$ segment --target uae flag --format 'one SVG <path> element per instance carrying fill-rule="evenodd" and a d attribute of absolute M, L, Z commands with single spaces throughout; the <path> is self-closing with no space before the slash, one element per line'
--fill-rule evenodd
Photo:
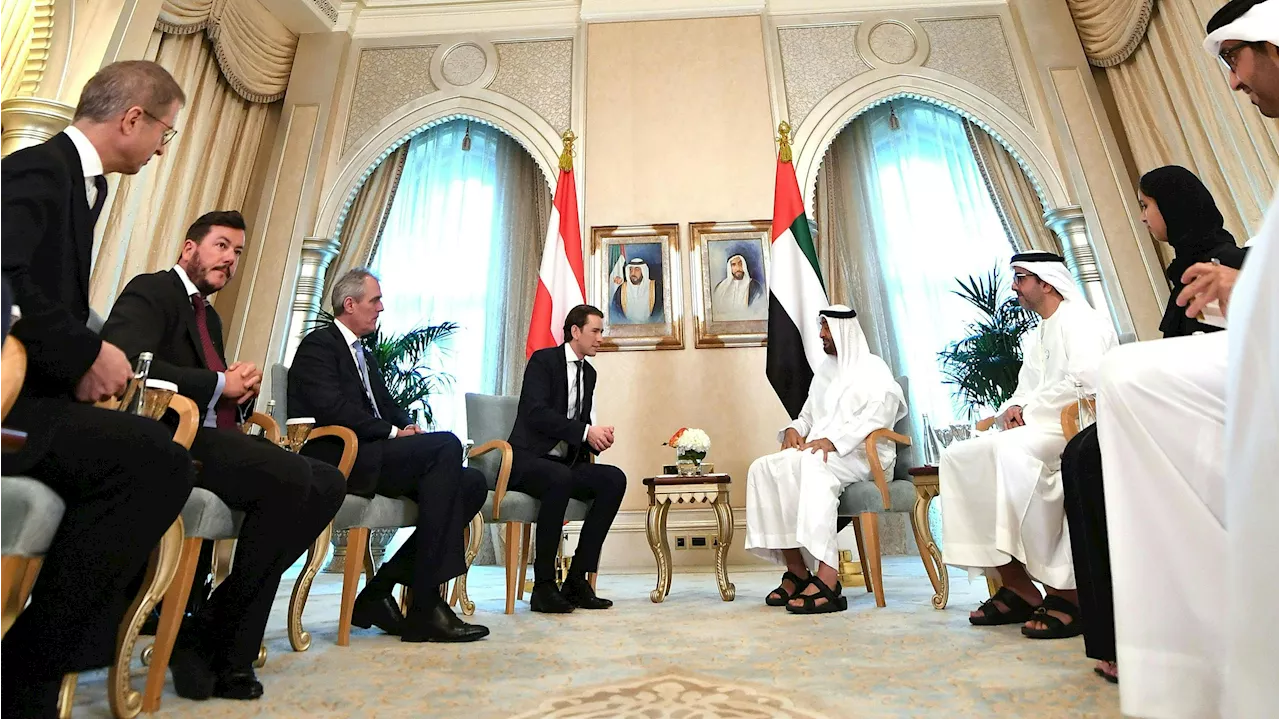
<path fill-rule="evenodd" d="M 572 133 L 565 132 L 565 148 L 560 160 L 560 171 L 550 215 L 548 230 L 540 266 L 538 283 L 526 347 L 526 359 L 539 349 L 556 346 L 563 342 L 563 326 L 566 315 L 574 307 L 585 303 L 585 289 L 583 251 L 578 215 L 575 184 L 572 169 Z"/>
<path fill-rule="evenodd" d="M 819 312 L 829 307 L 815 249 L 791 157 L 786 128 L 780 128 L 782 132 L 780 152 L 777 165 L 770 259 L 768 334 L 766 376 L 792 419 L 797 417 L 807 397 L 814 370 L 824 357 L 819 331 Z"/>

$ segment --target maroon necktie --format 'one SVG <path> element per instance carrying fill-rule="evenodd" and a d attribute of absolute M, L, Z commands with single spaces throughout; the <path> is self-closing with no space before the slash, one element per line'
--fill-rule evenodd
<path fill-rule="evenodd" d="M 191 298 L 206 365 L 211 370 L 217 372 L 226 372 L 226 366 L 213 342 L 208 328 L 206 307 L 204 299 L 199 293 L 193 293 Z M 216 427 L 234 429 L 238 426 L 235 404 L 221 397 L 216 405 Z"/>

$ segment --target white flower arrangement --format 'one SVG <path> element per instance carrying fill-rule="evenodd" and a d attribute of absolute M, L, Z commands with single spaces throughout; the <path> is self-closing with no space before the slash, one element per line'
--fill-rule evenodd
<path fill-rule="evenodd" d="M 681 455 L 688 453 L 699 453 L 705 456 L 709 450 L 711 443 L 710 439 L 706 432 L 700 429 L 692 428 L 682 428 L 675 433 L 666 444 L 675 449 Z"/>

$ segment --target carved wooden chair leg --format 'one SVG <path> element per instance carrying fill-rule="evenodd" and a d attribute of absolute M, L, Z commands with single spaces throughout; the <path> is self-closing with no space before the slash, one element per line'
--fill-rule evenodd
<path fill-rule="evenodd" d="M 233 569 L 233 561 L 237 543 L 237 539 L 223 539 L 214 541 L 211 569 L 213 576 L 213 585 L 214 589 L 223 582 Z"/>
<path fill-rule="evenodd" d="M 183 549 L 183 521 L 179 516 L 168 528 L 150 557 L 141 589 L 126 613 L 118 635 L 116 656 L 108 674 L 109 700 L 113 715 L 120 719 L 132 719 L 143 709 L 143 695 L 132 688 L 130 668 L 132 657 L 142 626 L 156 605 L 171 586 L 180 568 Z M 180 617 L 187 601 L 184 595 L 183 601 L 178 605 Z M 186 584 L 189 591 L 191 582 Z"/>
<path fill-rule="evenodd" d="M 475 611 L 475 603 L 469 599 L 467 592 L 467 580 L 470 569 L 479 552 L 484 530 L 483 517 L 478 513 L 472 519 L 465 531 L 466 543 L 465 557 L 466 571 L 455 580 L 450 605 L 459 605 L 464 616 L 473 616 Z"/>
<path fill-rule="evenodd" d="M 370 530 L 366 527 L 351 527 L 348 532 L 348 540 L 346 560 L 344 564 L 344 575 L 340 613 L 340 621 L 337 642 L 339 646 L 350 646 L 351 622 L 361 572 L 367 552 Z"/>
<path fill-rule="evenodd" d="M 885 606 L 882 572 L 881 552 L 878 522 L 878 512 L 863 512 L 860 517 L 860 523 L 865 532 L 863 542 L 866 548 L 868 584 L 873 588 L 876 605 L 881 608 Z"/>
<path fill-rule="evenodd" d="M 518 564 L 521 558 L 520 535 L 520 523 L 508 522 L 505 525 L 505 556 L 506 598 L 505 613 L 513 615 L 517 592 L 517 578 L 521 573 Z"/>
<path fill-rule="evenodd" d="M 530 559 L 530 554 L 533 548 L 532 535 L 533 524 L 529 523 L 523 523 L 521 533 L 521 546 L 519 570 L 519 579 L 517 587 L 517 599 L 523 599 L 523 594 L 525 590 L 527 569 Z"/>
<path fill-rule="evenodd" d="M 181 550 L 173 576 L 165 594 L 151 654 L 141 708 L 144 712 L 153 713 L 159 710 L 167 669 L 182 621 L 194 578 L 203 540 L 197 537 L 181 539 Z"/>
<path fill-rule="evenodd" d="M 331 523 L 319 535 L 308 550 L 307 559 L 301 572 L 296 580 L 290 601 L 288 619 L 288 635 L 293 650 L 297 652 L 306 651 L 311 643 L 311 635 L 303 628 L 303 614 L 312 584 L 326 555 L 332 533 Z"/>
<path fill-rule="evenodd" d="M 60 687 L 58 701 L 58 719 L 72 719 L 72 710 L 74 702 L 74 697 L 77 685 L 78 677 L 77 673 L 65 674 Z"/>
<path fill-rule="evenodd" d="M 861 566 L 864 585 L 867 592 L 872 592 L 873 588 L 870 579 L 869 566 L 863 536 L 861 522 L 859 516 L 854 516 L 851 521 L 854 530 L 856 545 L 859 556 L 859 561 Z"/>
<path fill-rule="evenodd" d="M 42 559 L 19 556 L 4 556 L 3 561 L 3 616 L 2 633 L 6 633 L 26 605 Z"/>
<path fill-rule="evenodd" d="M 268 653 L 267 648 L 264 641 L 260 646 L 259 652 L 253 663 L 254 668 L 261 668 L 266 665 Z"/>

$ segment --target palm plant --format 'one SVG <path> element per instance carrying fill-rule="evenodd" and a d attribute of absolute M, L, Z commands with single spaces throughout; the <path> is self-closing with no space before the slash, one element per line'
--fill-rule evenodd
<path fill-rule="evenodd" d="M 372 356 L 377 369 L 384 381 L 394 403 L 419 418 L 419 426 L 426 427 L 432 424 L 434 417 L 429 397 L 452 387 L 455 378 L 452 374 L 432 366 L 435 361 L 448 354 L 448 340 L 461 328 L 457 322 L 444 322 L 437 324 L 420 326 L 403 334 L 384 334 L 380 327 L 360 339 L 364 347 Z M 312 320 L 308 330 L 333 324 L 335 320 L 331 313 L 322 309 L 316 319 Z"/>
<path fill-rule="evenodd" d="M 998 407 L 1014 393 L 1022 363 L 1021 339 L 1024 333 L 1035 326 L 1038 320 L 1035 314 L 1023 308 L 1011 297 L 1002 298 L 999 266 L 986 275 L 957 279 L 960 289 L 952 291 L 980 311 L 980 317 L 966 325 L 964 338 L 950 344 L 938 354 L 945 383 L 956 386 L 952 396 L 965 404 L 970 419 L 974 418 L 982 407 Z"/>

